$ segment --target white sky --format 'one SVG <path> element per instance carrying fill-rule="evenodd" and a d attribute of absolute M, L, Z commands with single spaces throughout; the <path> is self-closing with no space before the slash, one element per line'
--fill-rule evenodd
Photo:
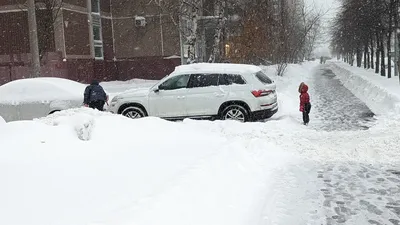
<path fill-rule="evenodd" d="M 337 12 L 337 10 L 339 6 L 339 0 L 305 0 L 305 2 L 308 6 L 312 6 L 317 8 L 317 11 L 321 10 L 325 12 L 327 11 L 327 13 L 323 18 L 324 33 L 323 40 L 321 41 L 326 42 L 317 48 L 315 52 L 317 56 L 324 55 L 329 55 L 329 33 L 328 31 L 330 23 L 335 16 Z"/>

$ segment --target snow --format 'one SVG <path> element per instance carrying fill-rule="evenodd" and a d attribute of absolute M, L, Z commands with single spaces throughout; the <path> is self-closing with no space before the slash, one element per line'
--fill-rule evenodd
<path fill-rule="evenodd" d="M 4 118 L 0 116 L 0 125 L 2 125 L 6 123 L 7 122 L 3 119 Z"/>
<path fill-rule="evenodd" d="M 255 210 L 264 202 L 260 199 L 269 183 L 268 176 L 288 158 L 287 154 L 280 152 L 274 144 L 262 145 L 270 150 L 267 151 L 256 143 L 248 143 L 253 146 L 247 150 L 237 141 L 228 140 L 223 136 L 197 128 L 197 122 L 173 123 L 154 118 L 135 120 L 83 108 L 69 110 L 54 114 L 41 120 L 8 123 L 0 132 L 2 146 L 0 154 L 0 176 L 4 184 L 0 186 L 0 210 L 2 211 L 1 224 L 64 224 L 129 224 L 220 224 L 227 220 L 233 224 L 245 224 L 259 213 Z M 88 141 L 81 141 L 76 133 L 77 127 L 84 128 L 86 124 L 92 124 Z M 6 146 L 13 146 L 12 151 Z M 24 140 L 23 144 L 16 140 Z"/>
<path fill-rule="evenodd" d="M 400 92 L 398 78 L 397 76 L 395 80 L 386 78 L 379 75 L 370 70 L 366 70 L 351 66 L 343 62 L 335 61 L 329 64 L 329 68 L 336 72 L 343 84 L 359 98 L 366 103 L 371 110 L 376 114 L 383 116 L 390 114 L 393 115 L 398 115 L 400 112 Z"/>
<path fill-rule="evenodd" d="M 298 109 L 298 86 L 301 81 L 309 82 L 319 63 L 309 62 L 300 65 L 289 65 L 283 77 L 275 76 L 275 67 L 262 67 L 265 72 L 276 81 L 280 108 L 279 113 L 265 123 L 242 123 L 231 121 L 205 121 L 185 120 L 181 122 L 169 122 L 153 117 L 133 120 L 116 115 L 84 108 L 65 110 L 34 121 L 23 121 L 0 124 L 0 200 L 0 224 L 17 225 L 132 225 L 183 225 L 224 224 L 237 225 L 260 224 L 325 224 L 325 215 L 335 215 L 333 209 L 327 212 L 322 203 L 335 201 L 332 196 L 346 200 L 341 188 L 334 185 L 347 184 L 348 180 L 367 185 L 362 178 L 353 179 L 352 174 L 358 174 L 367 167 L 361 166 L 351 167 L 365 162 L 369 167 L 382 163 L 400 162 L 398 134 L 400 130 L 400 122 L 386 117 L 376 126 L 364 131 L 325 132 L 301 125 L 301 115 Z M 104 83 L 103 87 L 123 92 L 123 88 L 136 87 L 137 81 Z M 335 194 L 329 197 L 321 192 L 323 188 Z M 389 218 L 392 214 L 387 211 L 383 214 Z M 360 196 L 368 194 L 360 189 Z M 361 205 L 355 199 L 352 204 Z M 375 180 L 381 177 L 373 175 Z M 342 74 L 341 79 L 347 78 Z"/>
<path fill-rule="evenodd" d="M 1 103 L 6 103 L 35 102 L 39 101 L 62 100 L 74 100 L 82 98 L 83 102 L 83 94 L 85 87 L 83 84 L 69 80 L 60 78 L 42 77 L 44 78 L 19 79 L 0 86 Z"/>
<path fill-rule="evenodd" d="M 221 73 L 255 73 L 261 70 L 260 67 L 251 65 L 234 64 L 224 63 L 196 63 L 192 64 L 184 65 L 176 67 L 174 72 L 172 73 L 175 74 L 188 74 L 195 73 L 201 70 L 201 72 L 212 73 L 220 72 Z"/>

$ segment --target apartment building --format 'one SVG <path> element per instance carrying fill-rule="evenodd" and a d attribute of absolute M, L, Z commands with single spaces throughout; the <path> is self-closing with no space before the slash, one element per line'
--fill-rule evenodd
<path fill-rule="evenodd" d="M 43 76 L 63 77 L 79 81 L 86 82 L 94 78 L 101 80 L 125 80 L 134 78 L 159 79 L 172 71 L 176 65 L 180 64 L 180 53 L 179 30 L 173 21 L 172 12 L 167 11 L 155 1 L 139 0 L 57 0 L 54 5 L 48 4 L 50 0 L 37 0 L 37 26 L 41 59 L 41 72 Z M 30 58 L 28 16 L 25 0 L 0 0 L 0 85 L 12 80 L 29 77 Z M 174 0 L 163 0 L 168 1 L 174 2 Z"/>

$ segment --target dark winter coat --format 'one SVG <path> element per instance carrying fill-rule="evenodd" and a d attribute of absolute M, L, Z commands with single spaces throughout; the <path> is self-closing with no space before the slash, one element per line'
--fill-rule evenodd
<path fill-rule="evenodd" d="M 91 85 L 87 86 L 84 93 L 84 104 L 90 104 L 91 102 L 102 101 L 106 102 L 107 100 L 107 95 L 104 90 L 99 84 L 99 82 L 95 81 L 93 81 Z"/>
<path fill-rule="evenodd" d="M 300 111 L 303 112 L 305 108 L 305 105 L 309 103 L 310 103 L 310 98 L 308 92 L 308 86 L 306 84 L 302 83 L 299 88 L 300 96 Z"/>

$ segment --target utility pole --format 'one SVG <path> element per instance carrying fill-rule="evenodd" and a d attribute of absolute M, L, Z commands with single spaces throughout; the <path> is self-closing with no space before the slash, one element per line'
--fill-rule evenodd
<path fill-rule="evenodd" d="M 40 77 L 40 60 L 39 53 L 37 29 L 36 15 L 35 0 L 28 0 L 28 13 L 29 33 L 30 48 L 31 58 L 31 77 Z"/>

